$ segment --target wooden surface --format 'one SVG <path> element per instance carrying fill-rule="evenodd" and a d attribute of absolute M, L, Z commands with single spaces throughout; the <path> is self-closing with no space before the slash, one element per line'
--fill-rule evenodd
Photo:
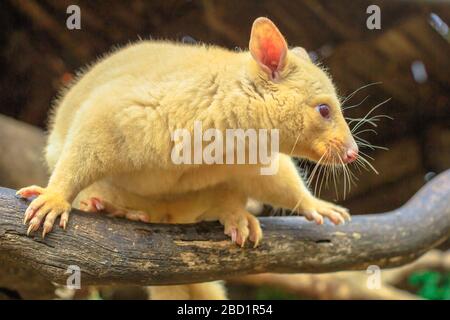
<path fill-rule="evenodd" d="M 111 218 L 97 214 L 73 212 L 67 231 L 57 228 L 44 240 L 38 235 L 27 237 L 22 218 L 28 202 L 15 198 L 13 190 L 0 188 L 0 260 L 4 257 L 55 282 L 65 283 L 67 276 L 65 272 L 69 265 L 80 266 L 82 274 L 82 285 L 115 283 L 148 285 L 155 284 L 169 284 L 206 281 L 244 274 L 271 272 L 314 273 L 356 269 L 363 269 L 370 265 L 385 267 L 398 266 L 411 261 L 449 237 L 450 231 L 450 169 L 433 179 L 406 204 L 397 210 L 388 213 L 360 216 L 354 216 L 352 222 L 338 227 L 327 224 L 320 226 L 310 223 L 299 217 L 269 217 L 260 219 L 265 236 L 260 247 L 255 249 L 250 247 L 240 248 L 232 244 L 223 233 L 223 227 L 216 223 L 203 223 L 188 225 L 173 225 L 147 224 Z"/>

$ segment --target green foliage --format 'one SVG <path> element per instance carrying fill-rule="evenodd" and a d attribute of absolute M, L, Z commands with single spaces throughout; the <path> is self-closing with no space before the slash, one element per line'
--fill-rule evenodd
<path fill-rule="evenodd" d="M 438 272 L 432 271 L 422 271 L 414 273 L 409 277 L 408 282 L 413 286 L 417 288 L 417 294 L 426 299 L 439 300 L 450 300 L 450 273 L 442 274 Z"/>
<path fill-rule="evenodd" d="M 257 300 L 299 300 L 297 299 L 299 298 L 294 295 L 277 288 L 265 286 L 263 286 L 258 288 L 255 295 Z"/>
<path fill-rule="evenodd" d="M 93 290 L 88 294 L 90 295 L 86 298 L 89 300 L 103 300 L 103 299 L 99 291 L 97 290 Z"/>

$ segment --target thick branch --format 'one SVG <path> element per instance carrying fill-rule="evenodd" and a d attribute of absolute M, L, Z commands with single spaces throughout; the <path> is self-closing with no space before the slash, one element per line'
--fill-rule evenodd
<path fill-rule="evenodd" d="M 223 228 L 217 223 L 203 223 L 188 225 L 173 225 L 147 224 L 109 218 L 105 216 L 78 212 L 73 212 L 67 232 L 57 228 L 44 241 L 38 236 L 26 237 L 26 228 L 22 223 L 23 214 L 28 202 L 14 198 L 14 190 L 0 188 L 0 255 L 37 271 L 46 278 L 64 284 L 67 276 L 65 272 L 69 265 L 78 265 L 82 270 L 82 285 L 120 283 L 148 285 L 153 284 L 170 284 L 207 281 L 245 274 L 267 272 L 314 273 L 361 269 L 373 264 L 383 267 L 394 267 L 411 261 L 449 237 L 450 229 L 450 170 L 434 178 L 404 206 L 389 213 L 354 217 L 351 223 L 336 227 L 329 224 L 318 226 L 297 217 L 260 218 L 265 237 L 260 247 L 255 249 L 250 247 L 240 248 L 232 244 L 223 234 Z"/>

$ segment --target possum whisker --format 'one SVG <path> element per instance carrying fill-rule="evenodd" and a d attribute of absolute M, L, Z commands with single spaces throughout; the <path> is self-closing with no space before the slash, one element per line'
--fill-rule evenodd
<path fill-rule="evenodd" d="M 357 142 L 358 147 L 360 147 L 359 149 L 361 149 L 361 147 L 364 147 L 368 148 L 372 150 L 376 150 L 375 149 L 372 145 L 362 142 Z"/>
<path fill-rule="evenodd" d="M 339 161 L 339 163 L 336 168 L 338 171 L 342 171 L 343 176 L 344 180 L 343 189 L 344 187 L 343 198 L 344 199 L 345 199 L 347 192 L 347 185 L 350 184 L 350 180 L 351 180 L 350 176 L 348 172 L 348 168 L 344 162 L 343 161 L 341 156 L 339 152 L 339 150 L 336 146 L 332 146 L 333 150 L 334 152 L 335 150 L 335 155 L 337 155 L 336 159 L 340 160 Z M 337 186 L 335 183 L 335 187 Z"/>
<path fill-rule="evenodd" d="M 363 125 L 367 123 L 373 126 L 373 127 L 377 127 L 377 122 L 385 118 L 393 120 L 393 118 L 387 115 L 383 114 L 376 115 L 369 117 L 374 111 L 389 101 L 391 100 L 386 98 L 386 100 L 378 104 L 368 111 L 365 116 L 361 118 L 346 118 L 347 120 L 350 119 L 349 125 L 355 122 L 357 123 L 352 127 L 351 132 L 354 137 L 355 141 L 360 148 L 359 156 L 354 163 L 358 170 L 364 169 L 368 171 L 372 170 L 374 173 L 379 174 L 378 172 L 368 159 L 373 160 L 375 159 L 360 149 L 365 148 L 372 150 L 379 149 L 384 150 L 388 150 L 388 148 L 372 144 L 367 140 L 359 136 L 359 135 L 367 132 L 371 132 L 377 134 L 376 130 L 371 128 L 367 129 L 360 129 Z"/>
<path fill-rule="evenodd" d="M 370 170 L 362 160 L 358 159 L 354 162 L 358 167 L 362 167 L 364 170 L 369 171 L 370 171 Z"/>
<path fill-rule="evenodd" d="M 339 176 L 338 167 L 334 164 L 330 166 L 331 168 L 331 172 L 333 180 L 333 183 L 335 191 L 336 198 L 339 199 L 339 193 L 337 179 L 338 174 Z M 333 157 L 333 161 L 335 161 L 339 156 L 339 151 L 337 148 L 333 147 L 330 149 Z"/>
<path fill-rule="evenodd" d="M 355 161 L 354 164 L 355 168 L 357 169 L 359 173 L 362 173 L 361 166 L 358 161 Z"/>
<path fill-rule="evenodd" d="M 348 182 L 349 186 L 348 194 L 350 193 L 351 189 L 352 186 L 356 186 L 357 185 L 356 182 L 358 179 L 354 173 L 349 165 L 345 165 L 346 169 L 348 178 Z"/>
<path fill-rule="evenodd" d="M 317 170 L 320 166 L 321 161 L 322 161 L 326 154 L 325 152 L 317 162 L 314 167 L 307 181 L 307 186 L 310 187 L 311 183 L 312 182 L 314 177 Z"/>
<path fill-rule="evenodd" d="M 359 148 L 359 149 L 364 148 L 362 147 L 368 148 L 372 150 L 375 150 L 374 146 L 370 143 L 367 141 L 360 140 L 356 139 L 356 138 L 355 136 L 355 141 Z"/>
<path fill-rule="evenodd" d="M 370 132 L 376 134 L 374 135 L 378 135 L 377 131 L 373 129 L 369 128 L 371 129 L 367 129 L 361 130 L 355 133 L 353 133 L 353 137 L 354 136 L 358 137 L 358 135 L 366 132 Z"/>
<path fill-rule="evenodd" d="M 366 117 L 354 119 L 349 121 L 349 125 L 352 125 L 355 121 L 356 123 L 351 130 L 353 130 L 351 132 L 353 133 L 363 125 L 365 124 L 369 124 L 373 127 L 375 128 L 379 126 L 378 125 L 376 122 L 380 121 L 379 120 L 376 116 L 369 118 L 365 118 L 368 116 L 366 114 Z"/>
<path fill-rule="evenodd" d="M 354 91 L 345 98 L 344 99 L 341 104 L 345 104 L 345 102 L 349 101 L 355 94 L 364 89 L 371 86 L 380 84 L 383 82 L 373 82 L 375 83 L 370 83 L 366 85 L 364 85 L 360 87 Z"/>
<path fill-rule="evenodd" d="M 329 186 L 329 181 L 333 164 L 329 164 L 329 166 L 328 164 L 326 168 L 325 172 L 326 170 L 326 174 L 325 187 L 328 188 Z M 330 151 L 330 159 L 333 159 L 333 157 Z"/>
<path fill-rule="evenodd" d="M 321 193 L 322 185 L 324 185 L 326 189 L 329 185 L 329 177 L 330 169 L 331 165 L 326 165 L 325 170 L 324 168 L 324 173 L 323 178 L 319 187 L 319 197 Z"/>
<path fill-rule="evenodd" d="M 352 170 L 351 171 L 351 166 L 343 163 L 342 158 L 340 158 L 340 160 L 343 165 L 343 169 L 347 178 L 348 184 L 348 193 L 350 193 L 352 185 L 355 186 L 356 186 L 356 181 L 359 180 Z M 345 192 L 344 194 L 344 200 L 345 198 Z"/>
<path fill-rule="evenodd" d="M 356 122 L 356 124 L 363 123 L 368 123 L 374 127 L 377 127 L 377 125 L 373 119 L 369 118 L 370 119 L 358 118 L 353 118 L 345 117 L 346 120 L 348 120 L 348 124 L 350 125 Z"/>
<path fill-rule="evenodd" d="M 390 117 L 386 115 L 378 115 L 368 118 L 369 113 L 376 109 L 373 109 L 367 113 L 363 118 L 359 118 L 355 119 L 349 121 L 349 125 L 350 125 L 355 122 L 356 122 L 352 129 L 352 133 L 353 133 L 360 127 L 364 124 L 368 123 L 369 124 L 376 128 L 379 126 L 375 123 L 377 122 L 381 119 L 379 118 Z M 377 107 L 381 106 L 381 104 L 376 106 Z"/>
<path fill-rule="evenodd" d="M 354 135 L 355 141 L 359 147 L 360 146 L 361 146 L 369 148 L 372 150 L 376 149 L 389 150 L 389 148 L 381 146 L 375 145 L 371 143 L 367 140 L 360 137 L 355 134 Z M 363 130 L 361 131 L 365 131 L 367 130 Z"/>
<path fill-rule="evenodd" d="M 376 115 L 372 117 L 365 119 L 367 118 L 355 118 L 345 117 L 346 120 L 350 120 L 348 121 L 349 125 L 350 125 L 355 122 L 357 122 L 357 125 L 356 123 L 355 127 L 360 126 L 363 124 L 368 123 L 374 127 L 378 127 L 377 123 L 375 122 L 379 122 L 382 118 L 387 118 L 391 120 L 393 120 L 393 118 L 389 116 L 384 114 L 379 114 L 381 115 Z"/>
<path fill-rule="evenodd" d="M 366 144 L 371 145 L 371 143 L 367 140 L 365 139 L 354 135 L 355 141 L 359 146 L 360 141 L 361 142 L 362 142 Z"/>
<path fill-rule="evenodd" d="M 339 200 L 339 192 L 337 182 L 337 174 L 338 176 L 337 168 L 334 162 L 338 156 L 337 149 L 333 147 L 331 147 L 330 150 L 330 156 L 332 161 L 333 159 L 333 164 L 332 164 L 328 166 L 328 172 L 330 175 L 333 181 L 334 188 L 337 200 L 338 198 Z M 327 180 L 326 186 L 328 189 L 328 178 Z"/>
<path fill-rule="evenodd" d="M 346 167 L 340 156 L 339 155 L 339 160 L 341 164 L 341 167 L 343 172 L 344 182 L 344 186 L 343 199 L 345 200 L 347 189 L 347 177 L 348 179 L 346 172 Z"/>
<path fill-rule="evenodd" d="M 368 111 L 366 115 L 354 126 L 351 130 L 352 133 L 356 131 L 362 124 L 366 123 L 370 114 L 380 107 L 392 99 L 389 98 L 373 107 L 372 109 Z M 374 122 L 373 121 L 374 117 L 375 119 L 383 117 L 390 117 L 386 115 L 379 115 L 372 117 L 370 121 Z"/>
<path fill-rule="evenodd" d="M 299 206 L 302 200 L 303 199 L 299 199 L 295 206 L 290 210 L 292 214 L 295 214 L 297 209 L 298 209 Z"/>
<path fill-rule="evenodd" d="M 347 166 L 349 174 L 350 174 L 350 179 L 351 177 L 350 181 L 353 186 L 357 186 L 356 181 L 360 180 L 358 178 L 352 170 L 351 172 L 351 166 Z"/>
<path fill-rule="evenodd" d="M 373 123 L 374 126 L 375 124 L 375 122 L 377 122 L 382 118 L 387 118 L 391 120 L 393 120 L 393 118 L 387 115 L 383 114 L 381 114 L 375 115 L 369 118 L 367 118 L 367 113 L 366 116 L 362 118 L 359 118 L 345 117 L 346 120 L 349 120 L 349 123 L 357 122 L 362 121 Z"/>
<path fill-rule="evenodd" d="M 360 150 L 359 153 L 372 160 L 374 160 L 374 158 L 366 153 Z"/>
<path fill-rule="evenodd" d="M 314 167 L 309 177 L 306 182 L 306 186 L 309 188 L 314 177 L 318 167 L 320 167 L 320 164 L 323 159 L 326 155 L 326 153 L 325 152 L 317 162 Z M 291 209 L 291 212 L 294 213 L 298 208 L 302 200 L 303 199 L 299 199 L 295 206 Z"/>
<path fill-rule="evenodd" d="M 361 155 L 361 156 L 358 157 L 358 159 L 359 159 L 370 167 L 374 172 L 375 173 L 378 175 L 379 173 L 371 163 Z"/>
<path fill-rule="evenodd" d="M 335 165 L 332 166 L 333 176 L 334 184 L 337 201 L 339 199 L 339 195 L 338 191 L 337 182 L 336 175 L 337 177 L 337 170 Z"/>
<path fill-rule="evenodd" d="M 301 134 L 300 133 L 297 137 L 293 146 L 290 153 L 290 155 L 291 157 L 293 153 L 297 144 Z"/>
<path fill-rule="evenodd" d="M 368 123 L 374 127 L 378 127 L 377 123 L 375 122 L 379 122 L 382 118 L 386 118 L 392 120 L 393 120 L 393 118 L 389 116 L 384 114 L 380 114 L 367 119 L 363 118 L 346 118 L 347 120 L 352 119 L 348 122 L 350 126 L 353 122 L 357 122 L 357 123 L 353 129 L 354 130 L 355 130 L 361 126 L 363 124 Z"/>
<path fill-rule="evenodd" d="M 372 143 L 365 142 L 361 140 L 362 141 L 356 141 L 357 145 L 360 146 L 366 147 L 372 150 L 378 149 L 385 150 L 389 150 L 389 148 L 381 146 L 370 144 Z M 357 138 L 354 140 L 358 140 Z"/>
<path fill-rule="evenodd" d="M 301 160 L 300 158 L 298 165 L 298 169 L 299 173 L 303 176 L 308 174 L 308 170 L 306 169 L 308 169 L 306 165 L 307 164 L 307 160 L 303 158 Z"/>
<path fill-rule="evenodd" d="M 304 166 L 302 170 L 303 170 L 302 174 L 305 178 L 309 176 L 311 170 L 309 166 L 308 167 L 309 161 L 307 159 L 303 159 L 302 164 L 301 162 L 301 166 Z M 299 167 L 301 168 L 303 167 L 301 167 Z"/>
<path fill-rule="evenodd" d="M 323 165 L 322 164 L 317 177 L 315 186 L 314 190 L 314 194 L 319 197 L 320 197 L 321 190 L 323 182 L 325 176 L 325 172 L 328 168 L 328 162 L 330 155 L 329 150 L 327 150 L 325 154 L 326 154 L 326 156 L 324 160 L 324 164 Z M 320 180 L 319 188 L 319 192 L 317 194 L 317 189 L 318 181 Z M 321 178 L 321 175 L 323 169 L 323 174 Z"/>
<path fill-rule="evenodd" d="M 321 165 L 319 168 L 317 176 L 315 180 L 314 195 L 317 196 L 317 186 L 320 179 L 321 181 L 320 176 L 322 171 L 324 167 L 324 165 Z"/>
<path fill-rule="evenodd" d="M 341 107 L 342 111 L 343 111 L 354 108 L 358 107 L 366 101 L 370 96 L 371 95 L 367 95 L 363 100 L 356 104 L 348 106 L 343 106 Z"/>

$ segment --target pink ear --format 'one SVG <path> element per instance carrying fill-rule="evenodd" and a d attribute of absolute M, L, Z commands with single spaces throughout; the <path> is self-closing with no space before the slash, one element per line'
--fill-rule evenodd
<path fill-rule="evenodd" d="M 249 46 L 250 52 L 255 60 L 259 63 L 263 70 L 269 74 L 273 80 L 279 78 L 279 72 L 285 65 L 286 54 L 288 49 L 286 41 L 278 29 L 271 20 L 261 17 L 255 20 L 253 24 L 251 34 Z"/>

